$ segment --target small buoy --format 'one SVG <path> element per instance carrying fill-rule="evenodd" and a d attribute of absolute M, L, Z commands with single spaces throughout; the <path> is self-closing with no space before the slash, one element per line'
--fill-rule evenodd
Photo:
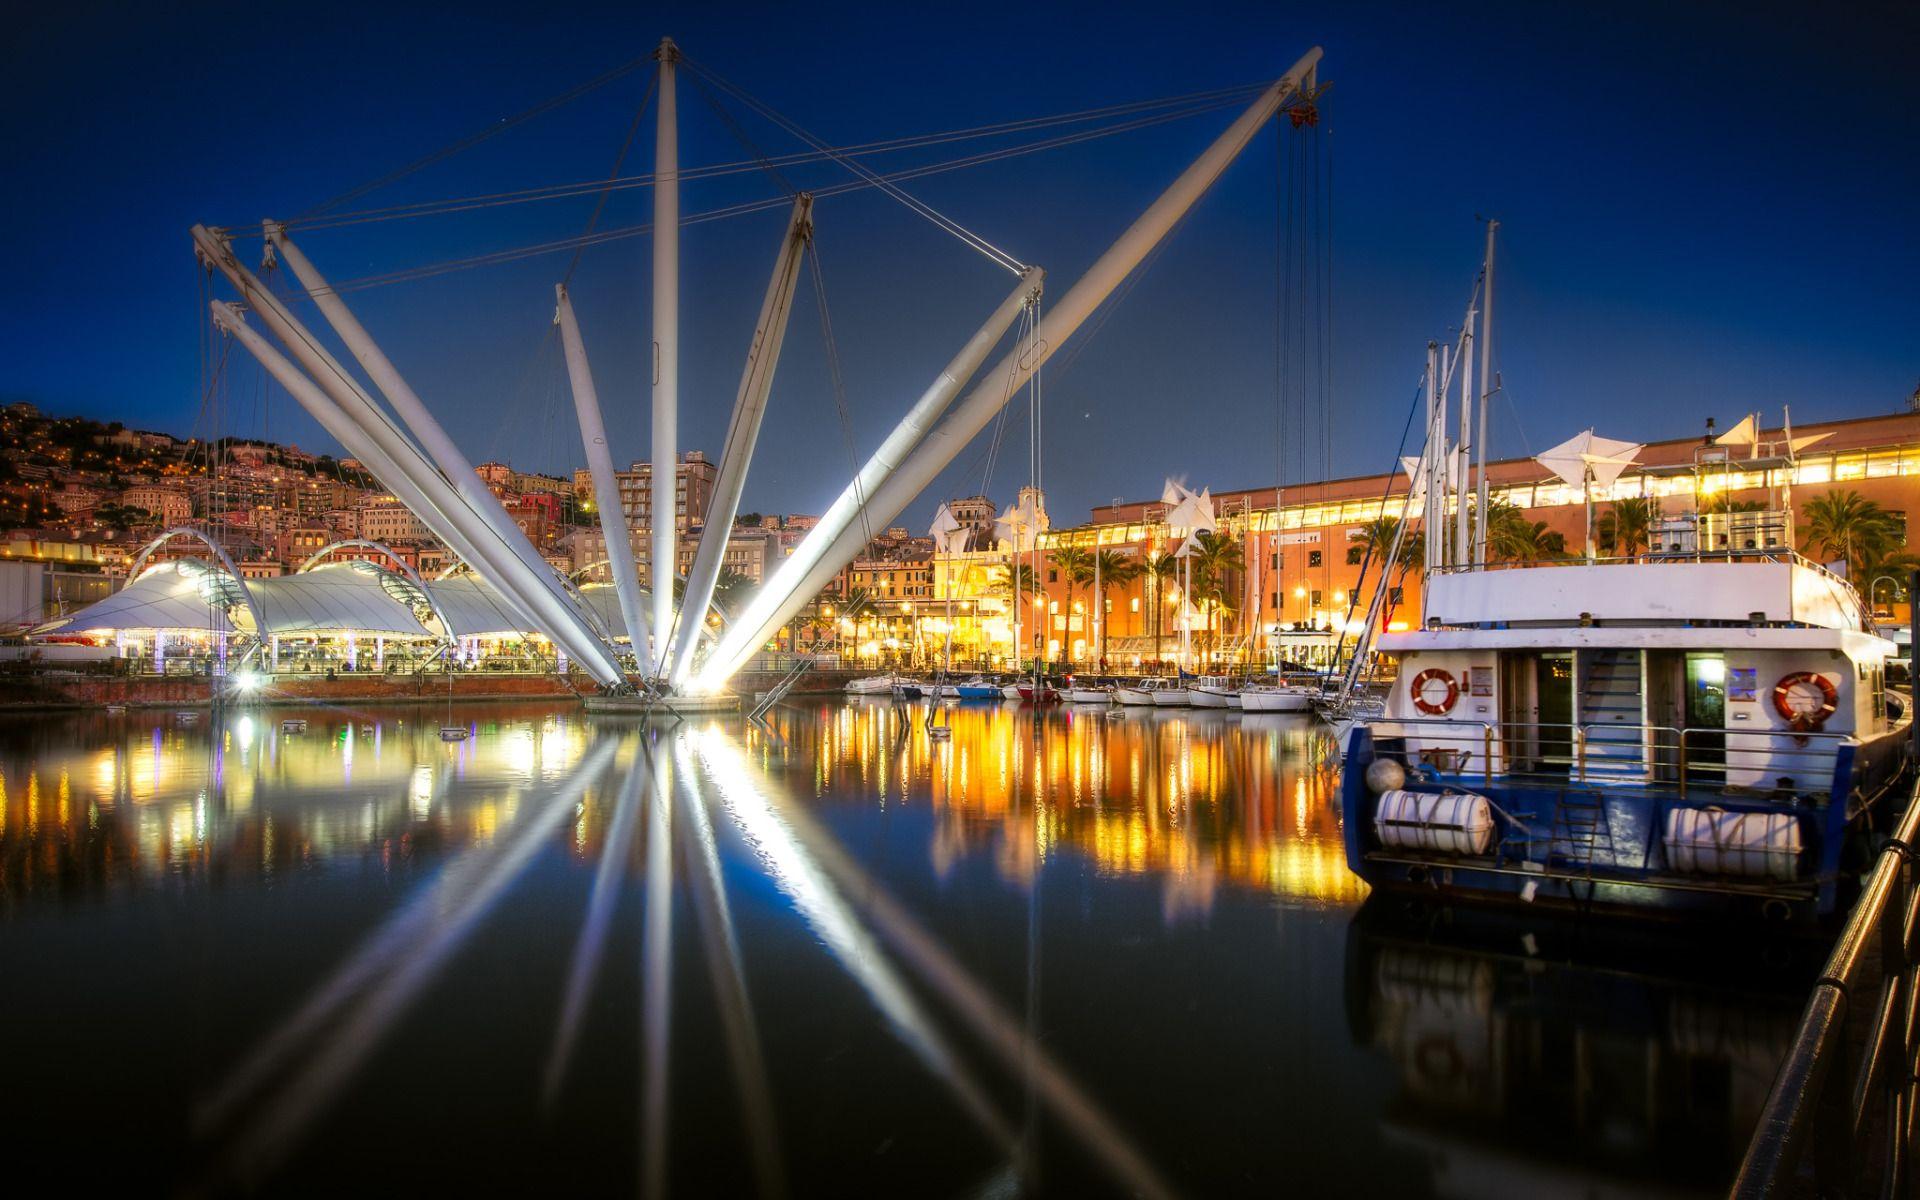
<path fill-rule="evenodd" d="M 443 726 L 440 731 L 440 737 L 443 742 L 462 742 L 468 738 L 468 730 L 462 726 Z"/>

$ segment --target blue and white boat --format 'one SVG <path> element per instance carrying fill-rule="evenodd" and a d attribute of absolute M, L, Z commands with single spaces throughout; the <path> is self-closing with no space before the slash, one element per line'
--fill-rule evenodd
<path fill-rule="evenodd" d="M 1003 698 L 1000 685 L 981 676 L 975 676 L 957 685 L 958 698 L 962 700 L 998 700 Z"/>
<path fill-rule="evenodd" d="M 1895 651 L 1848 582 L 1792 552 L 1790 539 L 1770 539 L 1755 549 L 1653 553 L 1626 560 L 1454 567 L 1428 574 L 1424 629 L 1382 635 L 1377 647 L 1400 661 L 1385 713 L 1357 723 L 1345 758 L 1342 795 L 1347 863 L 1373 887 L 1447 900 L 1809 919 L 1835 914 L 1851 900 L 1849 871 L 1869 833 L 1884 826 L 1894 786 L 1909 768 L 1909 715 L 1886 687 L 1886 666 Z"/>

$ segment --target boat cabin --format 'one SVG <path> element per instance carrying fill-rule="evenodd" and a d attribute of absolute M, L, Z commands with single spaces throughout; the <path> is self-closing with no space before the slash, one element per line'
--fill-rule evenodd
<path fill-rule="evenodd" d="M 1886 688 L 1886 664 L 1895 647 L 1876 633 L 1857 595 L 1845 581 L 1789 552 L 1762 557 L 1558 564 L 1434 573 L 1428 580 L 1425 629 L 1382 635 L 1380 648 L 1400 659 L 1386 719 L 1405 734 L 1410 755 L 1444 774 L 1560 777 L 1585 783 L 1678 783 L 1777 794 L 1831 791 L 1840 746 L 1887 732 L 1900 715 Z"/>

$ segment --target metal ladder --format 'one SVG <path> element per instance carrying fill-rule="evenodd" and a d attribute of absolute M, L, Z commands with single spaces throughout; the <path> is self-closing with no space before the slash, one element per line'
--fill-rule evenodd
<path fill-rule="evenodd" d="M 750 712 L 750 718 L 757 720 L 763 717 L 769 710 L 783 699 L 799 680 L 814 664 L 812 658 L 802 658 L 796 662 L 782 678 L 776 682 L 774 686 L 766 692 L 764 697 Z"/>
<path fill-rule="evenodd" d="M 1556 804 L 1553 825 L 1548 846 L 1548 860 L 1583 869 L 1590 879 L 1594 868 L 1596 849 L 1604 849 L 1607 863 L 1617 862 L 1604 796 L 1595 791 L 1578 792 L 1568 788 L 1560 796 Z"/>

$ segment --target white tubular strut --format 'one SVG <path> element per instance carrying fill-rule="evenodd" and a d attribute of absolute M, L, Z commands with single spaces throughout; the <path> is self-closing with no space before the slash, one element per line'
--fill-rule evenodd
<path fill-rule="evenodd" d="M 560 328 L 568 373 L 606 549 L 607 561 L 636 663 L 643 668 L 649 663 L 649 627 L 640 589 L 629 529 L 622 506 L 616 473 L 584 344 L 565 283 L 556 285 L 557 306 L 555 319 Z"/>
<path fill-rule="evenodd" d="M 472 510 L 413 443 L 409 441 L 346 371 L 264 286 L 235 259 L 228 244 L 201 225 L 192 231 L 204 260 L 222 271 L 357 434 L 353 441 L 361 447 L 377 446 L 388 473 L 382 481 L 395 489 L 403 483 L 425 504 L 409 508 L 482 573 L 538 629 L 602 683 L 611 686 L 625 682 L 611 650 L 557 587 L 548 588 L 513 555 L 511 538 L 525 541 L 517 527 L 494 527 Z"/>
<path fill-rule="evenodd" d="M 687 680 L 706 613 L 711 602 L 761 426 L 788 323 L 804 248 L 811 234 L 812 197 L 804 193 L 796 199 L 754 331 L 701 535 L 680 607 L 679 627 L 672 638 L 671 682 L 677 686 Z"/>
<path fill-rule="evenodd" d="M 1317 47 L 1304 54 L 1283 77 L 1275 82 L 1171 184 L 1038 322 L 1031 351 L 1016 347 L 965 397 L 940 427 L 927 434 L 908 459 L 865 497 L 869 520 L 888 521 L 909 503 L 995 415 L 1013 393 L 1071 335 L 1175 225 L 1280 108 L 1283 102 L 1310 80 L 1323 51 Z M 760 620 L 742 616 L 698 676 L 702 686 L 718 686 L 858 551 L 862 541 L 850 530 L 837 537 L 791 591 L 777 593 Z M 763 596 L 777 591 L 769 584 Z"/>
<path fill-rule="evenodd" d="M 551 595 L 562 612 L 570 615 L 581 639 L 602 642 L 590 619 L 580 614 L 561 581 L 518 527 L 466 457 L 334 289 L 276 223 L 267 224 L 267 236 L 328 321 L 432 461 L 471 511 L 499 533 L 499 540 L 524 569 L 513 572 L 523 589 L 543 591 Z M 575 655 L 585 664 L 595 657 L 603 658 L 617 671 L 618 665 L 609 647 L 594 655 Z"/>

